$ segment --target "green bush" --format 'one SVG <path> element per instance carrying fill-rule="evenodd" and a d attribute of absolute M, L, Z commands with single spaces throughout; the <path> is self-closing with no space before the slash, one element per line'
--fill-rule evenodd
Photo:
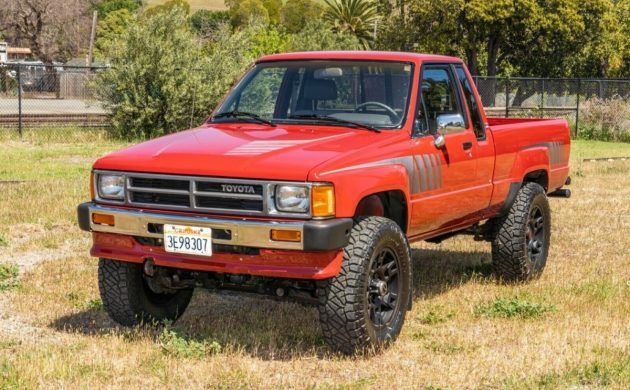
<path fill-rule="evenodd" d="M 610 99 L 591 98 L 585 101 L 580 104 L 579 119 L 579 126 L 577 134 L 578 138 L 594 140 L 630 142 L 630 100 L 618 97 Z"/>
<path fill-rule="evenodd" d="M 214 11 L 203 9 L 194 12 L 190 18 L 190 23 L 194 32 L 203 37 L 210 37 L 220 26 L 222 24 L 228 23 L 230 20 L 230 12 L 225 10 Z"/>
<path fill-rule="evenodd" d="M 111 120 L 115 135 L 125 138 L 151 138 L 190 127 L 191 123 L 199 123 L 208 113 L 212 103 L 216 102 L 216 94 L 211 94 L 211 87 L 205 82 L 211 70 L 208 61 L 204 60 L 202 52 L 194 34 L 190 30 L 186 11 L 176 6 L 147 16 L 141 22 L 130 25 L 115 49 L 110 51 L 111 68 L 98 74 L 96 81 L 96 91 L 101 96 L 111 113 Z"/>
<path fill-rule="evenodd" d="M 342 32 L 333 32 L 328 24 L 321 20 L 316 19 L 307 23 L 302 30 L 298 33 L 290 36 L 290 42 L 289 46 L 291 51 L 308 51 L 331 50 L 356 50 L 362 48 L 362 45 L 358 38 L 350 34 Z"/>
<path fill-rule="evenodd" d="M 19 274 L 19 269 L 17 265 L 12 263 L 0 263 L 0 292 L 1 292 L 17 287 L 18 283 L 17 279 Z"/>
<path fill-rule="evenodd" d="M 171 328 L 169 324 L 166 325 L 158 337 L 158 340 L 163 352 L 166 354 L 184 358 L 192 358 L 199 359 L 205 356 L 220 353 L 222 348 L 220 344 L 215 341 L 209 342 L 190 339 L 183 336 Z"/>

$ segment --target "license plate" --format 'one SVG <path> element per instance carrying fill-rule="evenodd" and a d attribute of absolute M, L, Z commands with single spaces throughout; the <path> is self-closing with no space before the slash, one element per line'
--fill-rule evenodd
<path fill-rule="evenodd" d="M 211 228 L 196 227 L 190 226 L 164 224 L 164 247 L 166 252 L 179 253 L 206 256 L 212 256 L 212 232 Z"/>

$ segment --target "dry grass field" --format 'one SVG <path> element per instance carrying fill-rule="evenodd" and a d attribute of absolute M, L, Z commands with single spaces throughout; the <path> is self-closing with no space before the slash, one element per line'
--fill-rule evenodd
<path fill-rule="evenodd" d="M 377 355 L 349 358 L 331 354 L 325 347 L 318 326 L 316 309 L 252 297 L 215 295 L 198 290 L 188 311 L 178 323 L 158 329 L 126 329 L 113 324 L 104 311 L 96 288 L 97 261 L 88 256 L 89 236 L 76 228 L 75 205 L 87 199 L 89 167 L 95 157 L 124 145 L 103 139 L 51 144 L 30 136 L 30 141 L 0 140 L 0 388 L 156 388 L 316 388 L 320 389 L 405 388 L 630 388 L 630 160 L 581 161 L 586 158 L 630 156 L 630 144 L 574 142 L 572 155 L 573 197 L 569 200 L 552 198 L 553 226 L 551 254 L 542 278 L 526 285 L 502 285 L 488 275 L 489 245 L 465 237 L 448 240 L 439 245 L 421 243 L 413 246 L 416 297 L 401 337 L 392 347 Z"/>

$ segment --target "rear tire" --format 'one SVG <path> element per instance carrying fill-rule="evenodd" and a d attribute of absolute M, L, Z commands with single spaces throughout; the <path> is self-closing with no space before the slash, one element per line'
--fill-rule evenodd
<path fill-rule="evenodd" d="M 349 243 L 344 249 L 344 257 L 340 273 L 335 277 L 318 283 L 318 294 L 320 321 L 324 337 L 332 349 L 350 355 L 369 348 L 379 348 L 395 340 L 402 328 L 411 297 L 411 263 L 409 245 L 403 232 L 394 221 L 381 217 L 365 217 L 357 220 L 351 232 Z"/>
<path fill-rule="evenodd" d="M 124 326 L 132 326 L 140 324 L 151 324 L 167 320 L 174 321 L 180 317 L 187 307 L 191 299 L 193 291 L 192 289 L 167 292 L 154 292 L 145 279 L 143 271 L 142 264 L 131 263 L 101 258 L 99 259 L 98 278 L 100 295 L 106 310 L 112 319 Z"/>
<path fill-rule="evenodd" d="M 547 197 L 544 188 L 536 183 L 528 182 L 520 189 L 508 214 L 497 221 L 495 236 L 492 243 L 492 260 L 493 270 L 496 276 L 508 282 L 526 281 L 540 276 L 546 264 L 550 244 L 551 214 Z"/>

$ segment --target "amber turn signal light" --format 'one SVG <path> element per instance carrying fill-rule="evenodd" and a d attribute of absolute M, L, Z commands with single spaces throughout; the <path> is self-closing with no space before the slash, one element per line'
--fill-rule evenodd
<path fill-rule="evenodd" d="M 93 213 L 92 215 L 92 219 L 93 223 L 103 225 L 115 226 L 115 219 L 113 215 L 103 214 L 97 213 Z"/>
<path fill-rule="evenodd" d="M 279 230 L 271 229 L 271 240 L 276 241 L 301 242 L 301 232 L 292 230 Z"/>
<path fill-rule="evenodd" d="M 312 217 L 330 217 L 335 215 L 335 200 L 334 187 L 331 185 L 324 185 L 320 186 L 316 186 L 312 187 Z"/>

